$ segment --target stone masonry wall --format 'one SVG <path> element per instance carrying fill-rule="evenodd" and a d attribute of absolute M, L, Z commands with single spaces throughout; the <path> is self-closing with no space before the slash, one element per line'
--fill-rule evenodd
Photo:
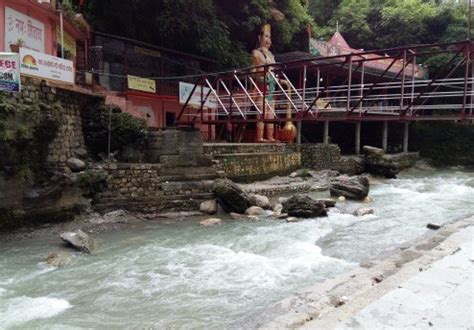
<path fill-rule="evenodd" d="M 332 144 L 302 144 L 300 147 L 302 162 L 303 167 L 316 170 L 335 169 L 339 166 L 341 159 L 341 155 L 339 146 Z"/>
<path fill-rule="evenodd" d="M 64 110 L 60 115 L 60 126 L 56 138 L 50 146 L 48 157 L 48 161 L 52 167 L 59 168 L 64 168 L 66 160 L 71 157 L 79 155 L 85 156 L 87 153 L 84 140 L 82 128 L 81 110 L 84 105 L 92 95 L 48 85 L 45 81 L 28 77 L 22 77 L 22 93 L 12 94 L 12 96 L 26 103 L 33 102 L 37 100 L 49 104 L 59 102 Z"/>

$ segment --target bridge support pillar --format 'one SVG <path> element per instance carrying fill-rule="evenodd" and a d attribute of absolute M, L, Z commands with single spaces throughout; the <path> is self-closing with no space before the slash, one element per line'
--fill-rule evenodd
<path fill-rule="evenodd" d="M 409 123 L 407 122 L 405 123 L 404 124 L 404 133 L 403 148 L 403 152 L 407 153 L 408 151 L 409 132 Z"/>
<path fill-rule="evenodd" d="M 388 148 L 388 121 L 384 121 L 383 124 L 383 132 L 382 147 L 385 152 L 387 152 Z"/>
<path fill-rule="evenodd" d="M 302 123 L 303 122 L 299 121 L 297 123 L 297 144 L 299 145 L 301 144 L 302 128 Z"/>
<path fill-rule="evenodd" d="M 361 122 L 357 122 L 356 124 L 355 141 L 355 151 L 356 155 L 360 155 L 361 143 L 360 145 L 361 139 Z"/>
<path fill-rule="evenodd" d="M 329 121 L 325 121 L 324 124 L 324 129 L 323 142 L 324 144 L 328 144 L 329 142 Z"/>

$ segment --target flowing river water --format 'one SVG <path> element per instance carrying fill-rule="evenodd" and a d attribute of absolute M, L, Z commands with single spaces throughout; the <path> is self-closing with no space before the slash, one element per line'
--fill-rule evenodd
<path fill-rule="evenodd" d="M 351 214 L 354 209 L 367 205 L 354 202 L 341 203 L 329 212 L 329 217 L 305 220 L 298 223 L 287 223 L 280 220 L 240 221 L 225 220 L 223 225 L 207 228 L 198 227 L 197 221 L 189 221 L 160 224 L 155 223 L 116 233 L 101 234 L 97 239 L 99 247 L 95 256 L 75 254 L 73 264 L 61 269 L 49 267 L 44 261 L 48 253 L 58 248 L 48 239 L 35 239 L 4 243 L 0 247 L 0 328 L 45 329 L 124 328 L 222 328 L 279 300 L 303 288 L 336 276 L 364 262 L 413 240 L 427 232 L 427 222 L 445 223 L 473 213 L 472 198 L 474 194 L 474 171 L 458 168 L 445 170 L 423 171 L 412 170 L 402 173 L 397 180 L 383 180 L 372 185 L 370 195 L 376 200 L 369 206 L 375 209 L 375 215 L 356 217 Z"/>

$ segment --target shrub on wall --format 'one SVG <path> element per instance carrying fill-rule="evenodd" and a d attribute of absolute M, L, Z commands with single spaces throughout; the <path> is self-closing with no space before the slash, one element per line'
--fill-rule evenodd
<path fill-rule="evenodd" d="M 127 113 L 123 113 L 119 108 L 115 107 L 101 105 L 90 111 L 84 121 L 84 137 L 89 150 L 96 156 L 100 154 L 107 154 L 109 134 L 109 120 L 111 129 L 111 152 L 121 151 L 125 147 L 132 144 L 140 148 L 143 146 L 146 138 L 147 130 L 146 122 Z"/>
<path fill-rule="evenodd" d="M 31 180 L 46 173 L 47 169 L 46 163 L 48 152 L 48 146 L 54 139 L 57 133 L 59 126 L 58 117 L 62 107 L 58 104 L 47 105 L 41 102 L 32 102 L 27 104 L 19 102 L 2 94 L 0 97 L 0 156 L 0 175 L 7 177 L 19 177 L 26 180 Z"/>

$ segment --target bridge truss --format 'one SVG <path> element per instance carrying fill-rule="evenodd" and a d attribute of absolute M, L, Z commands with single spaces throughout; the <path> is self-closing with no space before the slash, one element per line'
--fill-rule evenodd
<path fill-rule="evenodd" d="M 268 123 L 282 123 L 290 120 L 300 126 L 305 122 L 320 122 L 343 121 L 353 122 L 376 121 L 394 121 L 398 122 L 423 121 L 459 121 L 474 120 L 474 43 L 470 40 L 459 42 L 409 46 L 324 57 L 313 57 L 254 68 L 249 68 L 203 75 L 197 79 L 177 118 L 177 125 L 193 126 L 197 124 L 215 128 L 215 139 L 219 134 L 217 127 L 231 124 L 235 130 L 245 130 L 249 124 L 261 121 Z M 443 63 L 436 72 L 429 72 L 417 63 Z M 260 87 L 266 84 L 267 80 L 272 78 L 276 81 L 274 90 Z M 269 117 L 267 111 L 273 113 Z"/>

